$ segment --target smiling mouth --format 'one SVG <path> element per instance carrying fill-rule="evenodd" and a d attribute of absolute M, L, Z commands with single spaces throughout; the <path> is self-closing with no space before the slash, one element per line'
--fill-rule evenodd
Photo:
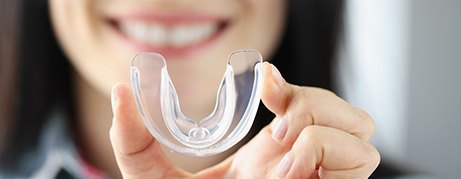
<path fill-rule="evenodd" d="M 123 39 L 126 42 L 132 47 L 139 51 L 153 51 L 162 53 L 166 55 L 180 55 L 195 49 L 207 46 L 217 39 L 229 25 L 230 20 L 189 15 L 190 16 L 184 15 L 180 16 L 137 16 L 125 18 L 118 18 L 110 19 L 109 23 Z"/>

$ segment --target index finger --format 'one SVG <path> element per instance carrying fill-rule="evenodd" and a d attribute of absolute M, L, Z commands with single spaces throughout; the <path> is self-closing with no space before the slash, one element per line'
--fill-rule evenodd
<path fill-rule="evenodd" d="M 264 67 L 264 83 L 262 97 L 262 101 L 270 110 L 276 114 L 277 118 L 276 122 L 272 122 L 273 132 L 273 139 L 288 146 L 293 143 L 303 128 L 310 125 L 320 125 L 339 129 L 347 132 L 367 141 L 371 138 L 375 130 L 375 126 L 371 117 L 365 112 L 352 106 L 331 92 L 323 89 L 310 87 L 302 87 L 286 83 L 278 71 L 272 64 L 266 63 Z"/>

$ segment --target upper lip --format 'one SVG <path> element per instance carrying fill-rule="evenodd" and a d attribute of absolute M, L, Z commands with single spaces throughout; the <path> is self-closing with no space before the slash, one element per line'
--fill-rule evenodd
<path fill-rule="evenodd" d="M 109 19 L 113 21 L 140 21 L 150 23 L 160 23 L 166 25 L 176 24 L 181 23 L 181 24 L 194 23 L 214 21 L 224 21 L 228 18 L 198 13 L 191 12 L 191 13 L 186 12 L 176 13 L 153 13 L 139 12 L 137 13 L 128 13 L 121 15 L 110 17 Z"/>

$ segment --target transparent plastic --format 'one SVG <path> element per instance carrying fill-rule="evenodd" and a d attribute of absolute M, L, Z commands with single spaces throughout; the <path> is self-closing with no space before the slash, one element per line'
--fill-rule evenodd
<path fill-rule="evenodd" d="M 178 97 L 174 86 L 167 71 L 167 66 L 164 57 L 156 53 L 142 53 L 135 55 L 132 61 L 131 68 L 131 78 L 134 94 L 138 109 L 145 124 L 153 136 L 162 144 L 172 150 L 181 153 L 192 156 L 208 156 L 220 153 L 228 149 L 244 138 L 250 129 L 257 111 L 260 101 L 262 82 L 262 58 L 260 53 L 254 50 L 241 50 L 232 53 L 229 57 L 226 69 L 217 92 L 217 100 L 213 112 L 208 116 L 200 120 L 195 120 L 186 116 L 181 110 Z"/>

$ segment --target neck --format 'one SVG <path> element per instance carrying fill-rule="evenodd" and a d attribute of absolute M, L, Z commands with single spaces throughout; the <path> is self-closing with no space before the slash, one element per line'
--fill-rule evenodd
<path fill-rule="evenodd" d="M 109 131 L 112 121 L 112 112 L 110 104 L 110 95 L 102 93 L 96 89 L 78 74 L 74 74 L 75 85 L 76 105 L 77 122 L 76 120 L 77 144 L 79 147 L 79 152 L 86 161 L 97 168 L 109 173 L 109 174 L 117 178 L 120 174 L 115 159 L 109 138 Z"/>

